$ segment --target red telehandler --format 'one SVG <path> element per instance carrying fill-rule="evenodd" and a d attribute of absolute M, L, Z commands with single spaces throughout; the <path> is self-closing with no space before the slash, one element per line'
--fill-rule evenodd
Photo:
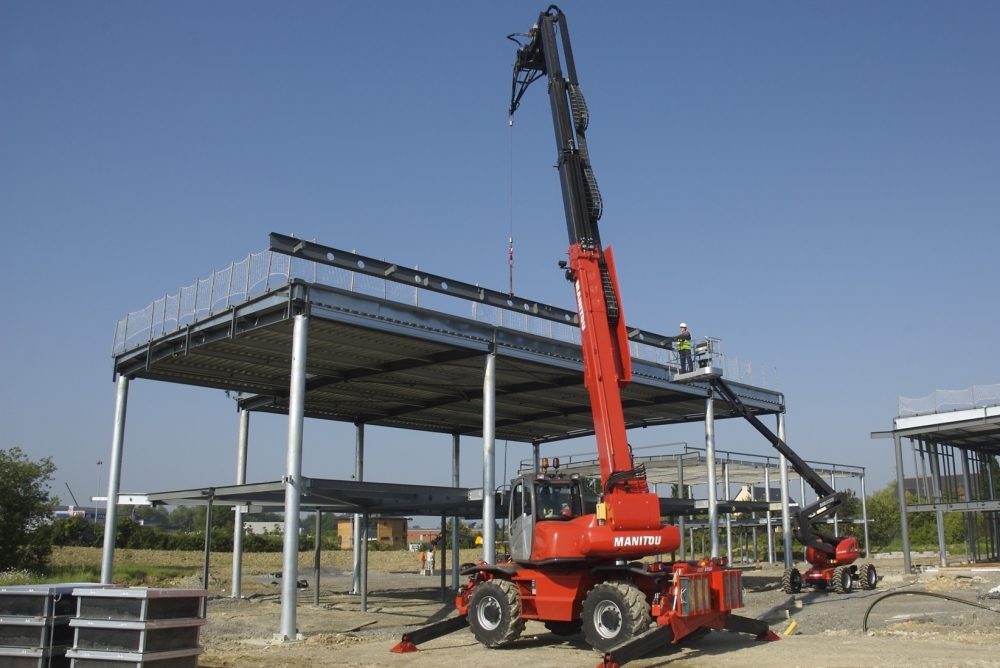
<path fill-rule="evenodd" d="M 722 560 L 643 563 L 642 558 L 676 551 L 681 543 L 677 527 L 662 524 L 659 497 L 649 491 L 642 464 L 634 464 L 626 434 L 620 390 L 631 381 L 631 361 L 612 249 L 602 245 L 598 227 L 602 204 L 589 160 L 585 135 L 589 115 L 578 84 L 565 16 L 555 5 L 543 12 L 523 43 L 518 41 L 510 114 L 514 113 L 529 85 L 546 74 L 555 129 L 559 172 L 569 238 L 568 263 L 560 262 L 575 290 L 584 362 L 584 382 L 590 396 L 603 489 L 594 513 L 585 513 L 581 480 L 555 472 L 521 476 L 512 482 L 509 506 L 510 564 L 480 563 L 462 572 L 471 577 L 455 598 L 459 617 L 409 633 L 394 651 L 412 651 L 416 644 L 468 625 L 477 639 L 488 647 L 500 647 L 518 638 L 528 619 L 543 622 L 556 635 L 583 633 L 594 649 L 607 653 L 603 666 L 623 663 L 663 645 L 717 628 L 751 633 L 762 639 L 777 639 L 764 622 L 733 615 L 732 610 L 743 606 L 741 571 L 726 568 Z M 557 26 L 563 51 L 560 58 Z"/>

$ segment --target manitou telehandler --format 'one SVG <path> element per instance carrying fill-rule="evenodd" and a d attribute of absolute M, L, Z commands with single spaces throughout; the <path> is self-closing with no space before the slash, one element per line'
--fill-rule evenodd
<path fill-rule="evenodd" d="M 550 6 L 519 45 L 512 84 L 511 116 L 529 85 L 546 74 L 555 129 L 559 172 L 569 240 L 568 261 L 560 263 L 575 292 L 584 362 L 584 383 L 590 395 L 601 475 L 601 493 L 594 513 L 585 513 L 581 480 L 555 472 L 521 476 L 512 482 L 509 509 L 510 563 L 491 565 L 483 562 L 463 571 L 471 580 L 459 592 L 455 604 L 478 640 L 491 648 L 516 640 L 529 620 L 542 621 L 553 634 L 574 634 L 582 630 L 591 646 L 600 651 L 615 650 L 615 660 L 711 629 L 729 629 L 769 637 L 766 623 L 733 615 L 731 611 L 743 606 L 741 572 L 726 568 L 721 560 L 642 563 L 643 558 L 675 551 L 681 542 L 677 527 L 662 524 L 659 497 L 648 489 L 643 466 L 634 464 L 626 434 L 620 390 L 631 381 L 631 361 L 612 248 L 603 246 L 597 225 L 603 209 L 586 148 L 588 113 L 577 79 L 565 16 L 556 6 Z M 563 52 L 560 57 L 557 27 Z"/>

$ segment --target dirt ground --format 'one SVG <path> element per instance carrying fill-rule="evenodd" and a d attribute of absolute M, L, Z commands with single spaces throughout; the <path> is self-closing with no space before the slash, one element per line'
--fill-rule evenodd
<path fill-rule="evenodd" d="M 372 554 L 367 614 L 360 612 L 359 597 L 350 595 L 351 581 L 346 552 L 323 560 L 319 608 L 312 607 L 312 588 L 300 590 L 297 625 L 306 640 L 296 643 L 272 642 L 280 617 L 279 587 L 265 574 L 268 563 L 263 562 L 244 577 L 245 599 L 235 600 L 222 595 L 229 583 L 222 564 L 213 564 L 213 594 L 202 638 L 206 649 L 200 665 L 208 667 L 252 666 L 319 668 L 327 666 L 394 666 L 412 668 L 466 665 L 556 667 L 597 665 L 599 657 L 580 636 L 561 638 L 548 633 L 543 625 L 530 621 L 521 639 L 508 648 L 489 650 L 478 644 L 467 629 L 421 645 L 419 653 L 402 655 L 389 652 L 405 630 L 453 614 L 453 603 L 440 601 L 440 577 L 418 576 L 415 558 L 402 552 L 391 558 Z M 637 668 L 676 665 L 699 667 L 726 665 L 787 667 L 914 666 L 1000 666 L 1000 614 L 943 600 L 903 595 L 879 603 L 872 611 L 867 634 L 860 628 L 866 608 L 879 596 L 890 591 L 933 591 L 972 601 L 1000 583 L 1000 568 L 952 569 L 903 578 L 901 560 L 875 560 L 881 580 L 875 592 L 859 591 L 846 595 L 808 590 L 791 598 L 780 590 L 781 568 L 765 566 L 745 572 L 745 616 L 758 617 L 774 610 L 769 619 L 773 629 L 782 634 L 794 620 L 794 631 L 777 642 L 756 642 L 750 636 L 718 631 L 688 645 L 672 645 L 631 664 Z M 301 576 L 312 582 L 311 555 L 303 555 Z M 981 600 L 1000 611 L 1000 600 Z M 473 550 L 461 560 L 473 561 Z"/>

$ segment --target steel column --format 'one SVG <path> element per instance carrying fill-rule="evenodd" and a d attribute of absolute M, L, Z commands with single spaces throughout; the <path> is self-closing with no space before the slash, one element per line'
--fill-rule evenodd
<path fill-rule="evenodd" d="M 483 402 L 483 561 L 490 565 L 496 565 L 495 498 L 495 400 L 496 354 L 492 351 L 485 359 Z"/>
<path fill-rule="evenodd" d="M 368 580 L 368 568 L 369 514 L 367 508 L 362 515 L 362 546 L 360 564 L 360 612 L 367 612 Z"/>
<path fill-rule="evenodd" d="M 705 428 L 706 455 L 707 473 L 708 478 L 707 483 L 710 542 L 710 556 L 718 559 L 720 550 L 718 533 L 719 527 L 717 489 L 717 477 L 715 453 L 714 418 L 714 395 L 710 394 L 706 401 Z"/>
<path fill-rule="evenodd" d="M 766 514 L 766 521 L 768 562 L 773 565 L 776 559 L 775 554 L 775 549 L 773 528 L 772 521 L 772 512 L 769 505 Z M 771 486 L 769 470 L 769 458 L 765 464 L 764 474 L 765 478 L 765 488 L 766 500 L 770 505 L 771 499 Z"/>
<path fill-rule="evenodd" d="M 794 565 L 792 550 L 792 537 L 789 496 L 789 469 L 787 460 L 783 455 L 779 455 L 779 464 L 781 493 L 783 538 L 785 567 L 790 568 Z M 783 413 L 779 413 L 777 417 L 778 427 L 778 438 L 787 444 L 785 432 L 785 419 Z"/>
<path fill-rule="evenodd" d="M 968 561 L 973 562 L 976 560 L 976 548 L 975 513 L 965 513 L 964 517 L 966 525 L 966 540 L 968 548 Z M 970 477 L 969 473 L 970 463 L 967 450 L 961 448 L 962 472 L 963 477 L 964 497 L 965 501 L 969 502 L 973 500 L 971 492 Z"/>
<path fill-rule="evenodd" d="M 863 468 L 860 478 L 861 496 L 864 529 L 865 551 L 865 558 L 871 558 L 869 533 L 867 504 L 865 480 L 865 474 Z"/>
<path fill-rule="evenodd" d="M 213 521 L 214 495 L 214 488 L 209 490 L 206 508 L 205 531 L 205 537 L 203 549 L 203 575 L 202 579 L 203 587 L 206 591 L 209 587 L 209 576 L 211 545 L 211 532 Z"/>
<path fill-rule="evenodd" d="M 900 507 L 900 518 L 902 545 L 904 566 L 904 573 L 909 574 L 912 570 L 906 501 L 904 482 L 904 473 L 901 440 L 899 434 L 893 434 L 894 439 L 896 466 L 897 489 Z"/>
<path fill-rule="evenodd" d="M 446 588 L 446 558 L 447 554 L 446 535 L 446 517 L 443 512 L 441 515 L 441 529 L 440 533 L 441 549 L 441 580 L 440 584 L 441 592 L 441 601 L 447 601 Z"/>
<path fill-rule="evenodd" d="M 104 541 L 102 558 L 101 583 L 108 584 L 112 583 L 116 530 L 116 521 L 117 501 L 120 489 L 121 464 L 122 460 L 126 417 L 129 380 L 126 376 L 119 376 L 117 383 L 116 400 L 113 436 L 107 495 Z"/>
<path fill-rule="evenodd" d="M 459 550 L 459 529 L 460 523 L 458 515 L 452 518 L 452 562 L 451 575 L 452 589 L 457 592 L 458 588 L 460 555 Z M 457 489 L 460 485 L 460 469 L 459 465 L 460 457 L 460 435 L 456 433 L 452 435 L 452 485 Z"/>
<path fill-rule="evenodd" d="M 293 316 L 291 375 L 289 386 L 288 437 L 286 463 L 282 577 L 281 608 L 279 635 L 282 641 L 297 639 L 296 610 L 297 595 L 300 510 L 302 487 L 302 458 L 308 333 L 309 317 L 303 314 Z"/>
<path fill-rule="evenodd" d="M 236 505 L 234 516 L 233 555 L 231 598 L 241 598 L 242 580 L 243 536 L 243 515 L 242 506 Z M 248 448 L 249 410 L 243 408 L 240 412 L 236 485 L 242 485 L 246 483 L 246 475 Z"/>
<path fill-rule="evenodd" d="M 834 523 L 834 536 L 839 537 L 839 512 L 835 512 L 833 517 Z M 830 477 L 831 488 L 836 492 L 836 482 L 835 473 L 836 472 L 832 471 Z M 803 498 L 800 502 L 800 509 L 806 505 Z"/>
<path fill-rule="evenodd" d="M 927 447 L 929 454 L 936 503 L 940 504 L 943 503 L 942 485 L 940 470 L 941 465 L 938 444 L 927 442 Z M 936 510 L 936 518 L 939 553 L 939 562 L 942 567 L 947 566 L 947 548 L 945 536 L 943 510 Z"/>
<path fill-rule="evenodd" d="M 533 472 L 536 476 L 540 471 L 540 442 L 532 442 L 533 458 Z"/>
<path fill-rule="evenodd" d="M 732 547 L 732 517 L 730 512 L 726 512 L 726 534 L 727 556 L 727 564 L 733 564 Z M 724 481 L 726 501 L 730 501 L 731 497 L 729 463 L 727 460 L 723 465 Z"/>
<path fill-rule="evenodd" d="M 319 605 L 321 566 L 322 517 L 322 510 L 317 508 L 315 512 L 314 561 L 313 607 L 318 607 Z"/>
<path fill-rule="evenodd" d="M 677 483 L 678 497 L 684 499 L 685 495 L 683 455 L 677 455 Z M 686 538 L 685 525 L 686 517 L 682 514 L 678 516 L 678 526 L 680 542 L 679 547 L 679 552 L 683 561 L 685 554 L 685 542 Z"/>
<path fill-rule="evenodd" d="M 363 543 L 362 528 L 362 514 L 354 514 L 354 526 L 352 582 L 352 594 L 360 594 L 361 562 L 361 547 Z M 364 460 L 364 423 L 358 421 L 356 425 L 356 439 L 355 472 L 354 477 L 357 482 L 363 482 Z"/>

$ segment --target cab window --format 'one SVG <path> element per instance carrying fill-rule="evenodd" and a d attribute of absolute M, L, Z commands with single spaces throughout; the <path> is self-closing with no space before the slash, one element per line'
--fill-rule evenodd
<path fill-rule="evenodd" d="M 558 486 L 542 483 L 537 486 L 537 517 L 541 520 L 567 520 L 582 515 L 579 499 L 579 487 L 577 483 L 563 486 Z"/>

